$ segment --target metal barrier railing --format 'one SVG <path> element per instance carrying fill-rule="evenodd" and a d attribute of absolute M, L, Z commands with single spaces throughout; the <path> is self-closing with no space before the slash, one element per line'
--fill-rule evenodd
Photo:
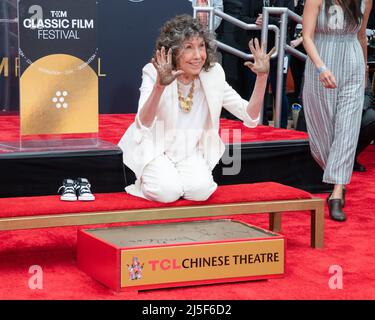
<path fill-rule="evenodd" d="M 245 30 L 261 30 L 261 27 L 255 24 L 248 24 L 231 16 L 220 11 L 214 9 L 213 12 L 216 15 L 227 21 L 232 23 L 237 26 Z M 253 58 L 253 54 L 243 52 L 227 45 L 217 40 L 216 41 L 217 45 L 219 48 L 231 53 L 235 54 L 240 57 L 248 60 Z M 275 45 L 277 49 L 279 46 L 279 28 L 274 25 L 268 25 L 268 29 L 275 32 L 276 43 Z M 273 58 L 277 57 L 278 53 L 277 51 L 272 55 L 272 59 Z"/>
<path fill-rule="evenodd" d="M 213 30 L 214 20 L 215 15 L 245 30 L 260 30 L 263 28 L 255 24 L 248 24 L 225 13 L 212 7 L 193 7 L 194 13 L 195 18 L 198 12 L 205 12 L 209 14 L 209 30 Z M 253 55 L 249 53 L 246 53 L 242 51 L 227 45 L 217 40 L 216 39 L 217 47 L 235 55 L 244 59 L 248 60 L 253 59 Z M 279 28 L 274 25 L 269 25 L 268 30 L 275 32 L 276 43 L 275 45 L 277 49 L 279 46 Z M 271 56 L 274 58 L 277 56 L 277 51 Z"/>
<path fill-rule="evenodd" d="M 212 4 L 212 0 L 209 0 L 208 6 L 197 6 L 195 0 L 193 3 L 193 16 L 196 17 L 198 12 L 207 12 L 209 16 L 208 23 L 209 30 L 214 30 L 214 15 L 218 16 L 227 21 L 245 30 L 261 30 L 261 42 L 264 48 L 267 48 L 268 38 L 268 33 L 270 30 L 275 32 L 275 43 L 276 51 L 270 58 L 278 58 L 277 65 L 277 78 L 275 104 L 275 127 L 280 128 L 283 79 L 283 72 L 285 52 L 286 52 L 302 60 L 306 60 L 307 56 L 298 50 L 292 47 L 286 43 L 286 38 L 288 22 L 288 17 L 298 23 L 302 23 L 302 17 L 289 10 L 288 8 L 270 7 L 263 7 L 262 16 L 262 25 L 261 27 L 254 24 L 248 24 L 227 14 L 215 9 Z M 253 59 L 253 55 L 242 51 L 220 42 L 221 41 L 216 40 L 218 48 L 235 55 L 246 60 Z M 269 25 L 269 14 L 274 15 L 281 15 L 280 28 L 275 25 Z M 263 119 L 263 105 L 260 115 L 261 123 Z"/>

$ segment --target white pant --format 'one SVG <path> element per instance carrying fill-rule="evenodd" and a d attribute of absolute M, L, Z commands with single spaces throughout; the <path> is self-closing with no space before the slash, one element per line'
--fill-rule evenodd
<path fill-rule="evenodd" d="M 143 194 L 147 199 L 164 203 L 173 202 L 182 197 L 188 200 L 201 201 L 207 200 L 216 189 L 217 185 L 213 180 L 212 173 L 205 159 L 200 155 L 194 155 L 177 163 L 173 162 L 164 154 L 156 158 L 145 167 L 141 180 L 141 189 Z"/>

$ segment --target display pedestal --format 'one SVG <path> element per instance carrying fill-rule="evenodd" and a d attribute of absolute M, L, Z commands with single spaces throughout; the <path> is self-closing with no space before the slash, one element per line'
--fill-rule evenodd
<path fill-rule="evenodd" d="M 0 197 L 10 197 L 55 195 L 62 183 L 63 179 L 70 178 L 84 177 L 88 179 L 92 185 L 91 189 L 93 193 L 113 192 L 123 192 L 126 185 L 124 174 L 122 159 L 122 152 L 117 145 L 104 141 L 98 140 L 91 148 L 86 142 L 85 146 L 79 144 L 75 144 L 66 140 L 58 140 L 59 145 L 56 149 L 51 148 L 43 149 L 38 142 L 37 148 L 28 147 L 30 148 L 9 150 L 0 152 L 0 174 L 2 183 L 0 185 Z M 65 148 L 62 144 L 66 144 Z"/>

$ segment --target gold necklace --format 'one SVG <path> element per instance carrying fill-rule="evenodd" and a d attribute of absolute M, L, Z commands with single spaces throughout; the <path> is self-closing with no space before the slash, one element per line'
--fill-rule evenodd
<path fill-rule="evenodd" d="M 186 98 L 183 96 L 182 91 L 180 87 L 180 85 L 177 81 L 178 91 L 178 97 L 180 108 L 185 112 L 190 112 L 193 102 L 193 97 L 195 86 L 195 82 L 193 79 L 193 81 L 188 94 Z"/>

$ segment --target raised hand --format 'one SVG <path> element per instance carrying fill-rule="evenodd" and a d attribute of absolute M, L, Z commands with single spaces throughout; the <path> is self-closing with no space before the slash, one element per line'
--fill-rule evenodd
<path fill-rule="evenodd" d="M 158 77 L 157 82 L 158 80 L 159 85 L 166 86 L 173 82 L 178 76 L 184 73 L 184 71 L 180 70 L 173 70 L 172 63 L 172 49 L 169 49 L 167 55 L 166 55 L 164 46 L 163 48 L 162 46 L 161 50 L 157 50 L 156 53 L 156 59 L 152 58 L 151 62 L 152 62 L 157 71 Z"/>
<path fill-rule="evenodd" d="M 263 47 L 259 45 L 259 41 L 256 37 L 254 41 L 253 39 L 249 42 L 249 46 L 250 50 L 254 57 L 254 63 L 248 61 L 243 64 L 248 67 L 252 70 L 252 71 L 258 75 L 261 74 L 266 74 L 269 72 L 270 66 L 270 59 L 272 55 L 276 50 L 274 46 L 267 55 L 265 52 Z"/>

